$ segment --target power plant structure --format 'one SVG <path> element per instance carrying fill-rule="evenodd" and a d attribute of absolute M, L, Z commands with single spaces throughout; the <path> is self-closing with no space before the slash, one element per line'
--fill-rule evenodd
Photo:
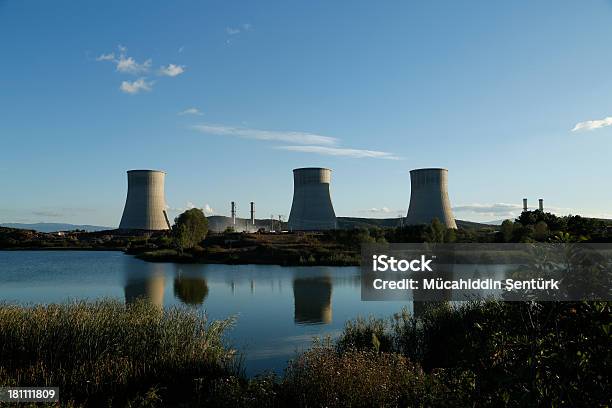
<path fill-rule="evenodd" d="M 292 204 L 288 222 L 289 230 L 296 231 L 329 230 L 337 228 L 337 221 L 331 199 L 330 192 L 331 170 L 326 168 L 299 168 L 293 170 L 294 180 L 294 191 Z"/>
<path fill-rule="evenodd" d="M 544 210 L 544 205 L 543 201 L 545 201 L 541 198 L 539 199 L 538 200 L 538 207 L 539 211 L 543 212 Z M 528 204 L 528 200 L 529 199 L 525 198 L 523 200 L 523 212 L 524 212 L 528 211 L 528 207 L 527 202 Z"/>
<path fill-rule="evenodd" d="M 122 217 L 120 222 L 119 229 L 124 230 L 166 230 L 170 229 L 170 225 L 166 211 L 166 204 L 164 190 L 165 172 L 154 170 L 127 170 L 128 180 L 128 189 L 126 201 Z"/>
<path fill-rule="evenodd" d="M 430 224 L 435 217 L 448 228 L 456 229 L 457 227 L 448 195 L 448 170 L 441 168 L 425 168 L 423 169 L 415 169 L 410 171 L 411 185 L 411 193 L 409 207 L 406 220 L 406 225 L 415 225 Z"/>
<path fill-rule="evenodd" d="M 255 224 L 255 209 L 254 202 L 250 202 L 250 222 L 253 227 Z"/>

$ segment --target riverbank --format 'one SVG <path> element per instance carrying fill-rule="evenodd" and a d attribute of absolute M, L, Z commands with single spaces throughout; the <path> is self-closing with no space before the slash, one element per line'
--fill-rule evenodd
<path fill-rule="evenodd" d="M 333 239 L 329 234 L 317 233 L 248 234 L 244 233 L 227 233 L 225 234 L 209 234 L 200 246 L 186 250 L 181 253 L 175 249 L 168 248 L 149 251 L 136 248 L 127 251 L 140 259 L 152 262 L 239 264 L 264 264 L 288 266 L 358 266 L 360 262 L 359 245 L 352 245 Z"/>
<path fill-rule="evenodd" d="M 242 233 L 210 233 L 199 245 L 179 252 L 173 243 L 169 231 L 143 232 L 133 231 L 129 233 L 116 230 L 91 232 L 75 231 L 56 233 L 43 233 L 34 231 L 0 227 L 0 250 L 58 250 L 121 251 L 146 261 L 153 262 L 232 264 L 263 264 L 289 266 L 359 266 L 360 258 L 359 240 L 343 240 L 336 237 L 339 233 Z"/>
<path fill-rule="evenodd" d="M 264 374 L 251 378 L 244 377 L 238 363 L 241 358 L 222 340 L 231 321 L 211 322 L 194 310 L 183 308 L 162 310 L 145 302 L 125 306 L 115 301 L 31 307 L 0 305 L 0 386 L 21 386 L 49 384 L 60 387 L 62 406 L 129 406 L 296 407 L 445 406 L 606 406 L 610 401 L 609 302 L 567 303 L 473 302 L 456 309 L 444 304 L 425 303 L 418 318 L 403 311 L 388 319 L 359 319 L 348 322 L 337 341 L 320 340 L 305 352 L 295 355 L 281 376 Z"/>

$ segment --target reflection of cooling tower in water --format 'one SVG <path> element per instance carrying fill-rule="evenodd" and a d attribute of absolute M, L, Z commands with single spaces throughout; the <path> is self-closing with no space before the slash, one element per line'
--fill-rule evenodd
<path fill-rule="evenodd" d="M 127 172 L 128 174 L 128 192 L 124 210 L 119 229 L 136 230 L 168 230 L 170 227 L 165 208 L 164 185 L 165 173 L 160 171 L 150 170 L 131 170 Z"/>
<path fill-rule="evenodd" d="M 152 270 L 150 273 L 134 275 L 132 276 L 128 275 L 124 289 L 125 293 L 125 298 L 126 304 L 134 303 L 137 299 L 142 298 L 161 308 L 163 306 L 165 283 L 165 277 L 162 270 L 160 270 L 161 266 L 157 266 L 156 270 Z"/>
<path fill-rule="evenodd" d="M 330 278 L 326 277 L 317 277 L 315 278 L 302 278 L 294 279 L 293 284 L 295 307 L 295 314 L 294 319 L 297 324 L 310 324 L 331 323 L 332 319 L 331 299 L 332 291 L 332 283 Z"/>
<path fill-rule="evenodd" d="M 448 193 L 448 170 L 440 168 L 428 168 L 426 169 L 418 169 L 410 171 L 411 181 L 411 194 L 409 208 L 406 220 L 407 225 L 411 225 L 430 224 L 435 217 L 448 228 L 457 228 L 457 227 L 452 211 Z"/>
<path fill-rule="evenodd" d="M 330 192 L 331 170 L 323 168 L 300 168 L 293 170 L 294 176 L 294 192 L 291 210 L 288 223 L 289 229 L 294 231 L 315 230 L 328 230 L 337 228 L 337 222 L 331 199 Z"/>

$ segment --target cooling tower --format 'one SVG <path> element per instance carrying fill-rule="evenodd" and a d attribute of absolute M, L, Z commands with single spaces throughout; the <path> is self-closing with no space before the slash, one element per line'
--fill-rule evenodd
<path fill-rule="evenodd" d="M 331 178 L 331 170 L 323 168 L 300 168 L 293 170 L 294 178 L 294 192 L 292 205 L 288 223 L 289 229 L 295 231 L 337 229 L 337 221 L 331 200 L 329 187 Z"/>
<path fill-rule="evenodd" d="M 411 194 L 409 208 L 406 221 L 408 225 L 430 224 L 435 217 L 448 228 L 457 228 L 452 211 L 448 195 L 448 170 L 439 168 L 428 168 L 426 169 L 416 169 L 410 171 L 411 181 Z"/>
<path fill-rule="evenodd" d="M 161 171 L 149 170 L 131 170 L 127 172 L 128 176 L 128 192 L 125 206 L 119 229 L 132 230 L 165 230 L 170 229 L 170 226 L 165 209 L 164 185 L 165 173 Z"/>

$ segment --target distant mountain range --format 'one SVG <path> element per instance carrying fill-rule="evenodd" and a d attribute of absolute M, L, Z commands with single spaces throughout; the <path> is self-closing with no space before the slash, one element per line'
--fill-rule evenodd
<path fill-rule="evenodd" d="M 61 231 L 83 230 L 91 232 L 115 229 L 114 228 L 101 226 L 87 225 L 79 225 L 63 223 L 34 223 L 30 224 L 24 223 L 1 223 L 0 226 L 2 227 L 33 230 L 40 232 L 45 232 L 45 233 Z"/>
<path fill-rule="evenodd" d="M 80 225 L 64 223 L 0 223 L 0 227 L 34 230 L 45 233 L 61 231 L 82 230 L 90 232 L 109 230 L 116 229 L 112 227 L 88 225 Z M 209 216 L 208 218 L 210 231 L 221 232 L 231 225 L 237 231 L 243 231 L 246 227 L 250 231 L 255 231 L 260 228 L 268 229 L 270 226 L 270 219 L 255 219 L 255 226 L 250 225 L 250 220 L 242 218 L 237 218 L 235 227 L 232 225 L 232 221 L 230 217 L 222 216 Z M 398 218 L 379 219 L 375 218 L 337 217 L 338 221 L 338 227 L 342 229 L 358 228 L 385 227 L 395 227 L 399 226 L 400 222 Z M 487 223 L 479 223 L 460 220 L 456 220 L 458 226 L 464 228 L 478 228 L 489 227 L 492 225 L 499 225 L 503 221 L 495 221 Z M 287 228 L 286 221 L 282 223 L 283 229 Z M 275 226 L 278 229 L 278 220 L 274 220 Z"/>

